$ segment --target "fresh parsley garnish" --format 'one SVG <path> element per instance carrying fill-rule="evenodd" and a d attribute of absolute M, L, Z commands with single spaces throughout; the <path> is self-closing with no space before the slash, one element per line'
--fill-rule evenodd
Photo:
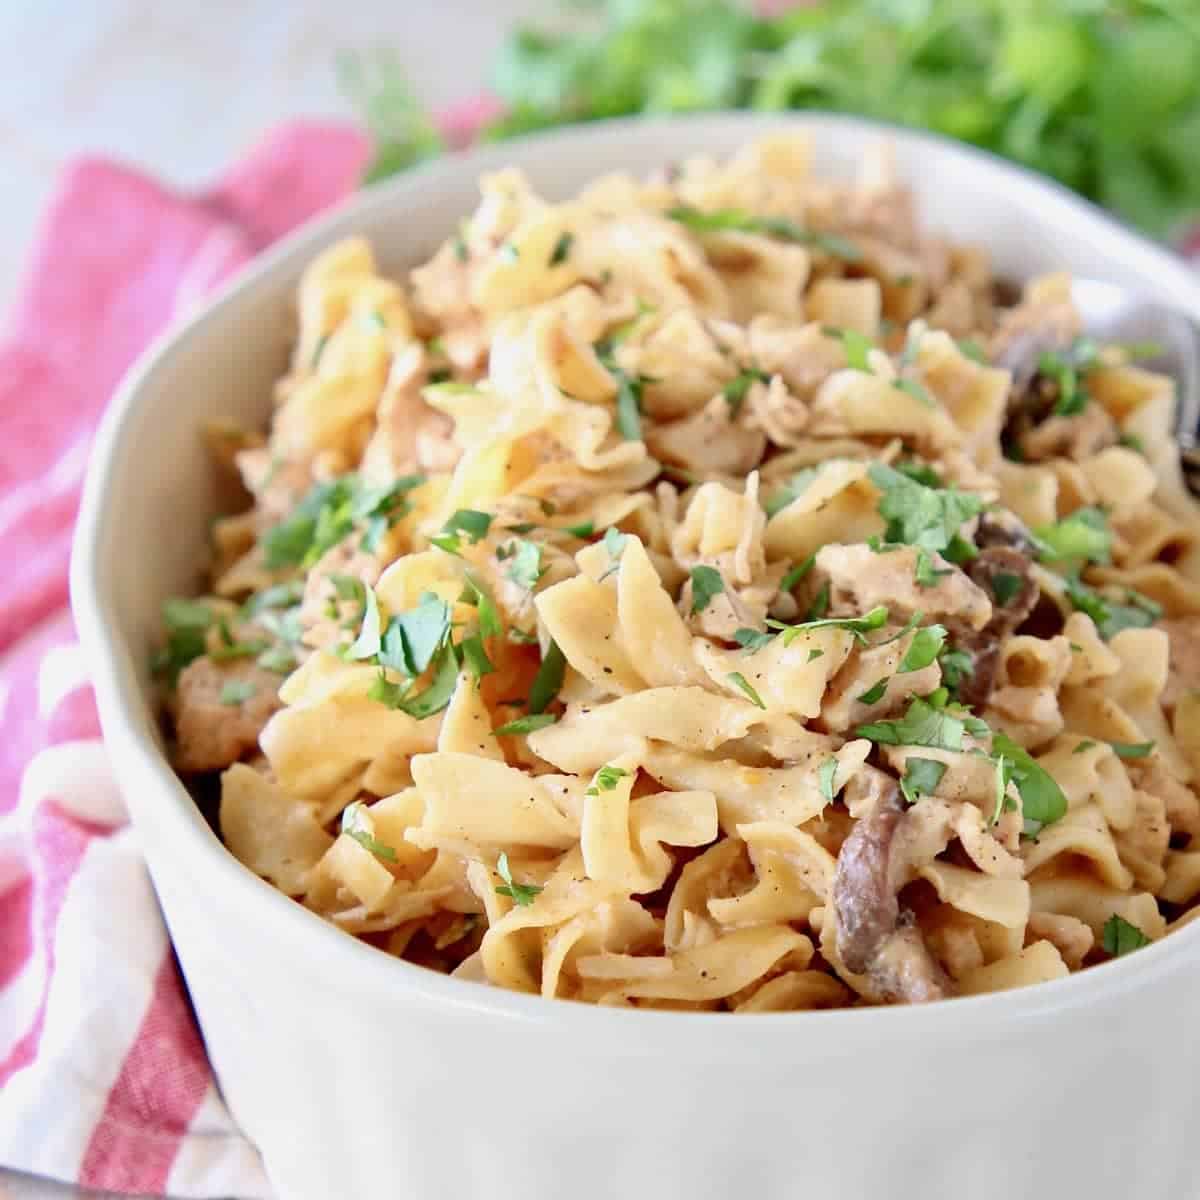
<path fill-rule="evenodd" d="M 381 860 L 393 862 L 398 859 L 394 848 L 375 839 L 362 824 L 362 815 L 365 807 L 360 801 L 350 803 L 342 813 L 340 827 L 340 831 L 359 843 L 365 849 Z"/>
<path fill-rule="evenodd" d="M 858 702 L 869 705 L 878 702 L 885 694 L 891 677 L 883 677 L 856 698 Z"/>
<path fill-rule="evenodd" d="M 565 230 L 558 238 L 555 243 L 548 261 L 551 267 L 559 265 L 565 262 L 569 256 L 574 238 L 574 233 Z"/>
<path fill-rule="evenodd" d="M 494 601 L 486 589 L 469 571 L 464 577 L 464 587 L 460 597 L 460 602 L 474 605 L 477 609 L 480 635 L 485 639 L 502 635 L 503 625 Z"/>
<path fill-rule="evenodd" d="M 543 890 L 540 886 L 516 883 L 512 876 L 506 852 L 501 852 L 496 862 L 496 870 L 504 883 L 495 888 L 496 893 L 511 898 L 517 906 L 522 907 L 531 905 L 538 894 Z"/>
<path fill-rule="evenodd" d="M 767 631 L 760 631 L 746 627 L 741 627 L 735 631 L 733 637 L 735 642 L 749 651 L 757 651 L 771 642 L 776 637 L 774 633 Z"/>
<path fill-rule="evenodd" d="M 1141 743 L 1125 743 L 1110 740 L 1109 744 L 1117 756 L 1123 759 L 1139 759 L 1149 756 L 1154 750 L 1156 743 L 1152 741 Z"/>
<path fill-rule="evenodd" d="M 866 633 L 879 629 L 887 622 L 888 610 L 885 606 L 878 606 L 861 616 L 855 617 L 818 619 L 791 626 L 770 622 L 779 628 L 785 646 L 790 645 L 797 638 L 810 631 L 821 628 L 839 628 L 850 632 L 860 644 L 867 644 Z"/>
<path fill-rule="evenodd" d="M 472 546 L 486 538 L 493 519 L 491 514 L 469 509 L 455 511 L 444 525 L 440 534 L 430 538 L 432 544 L 451 554 L 460 555 L 463 535 Z"/>
<path fill-rule="evenodd" d="M 346 655 L 349 659 L 359 661 L 376 658 L 380 652 L 382 640 L 381 616 L 377 600 L 373 589 L 364 589 L 364 612 L 362 626 L 358 636 L 352 644 L 347 648 Z"/>
<path fill-rule="evenodd" d="M 447 643 L 450 633 L 450 609 L 435 593 L 426 592 L 421 595 L 416 608 L 392 617 L 382 635 L 377 655 L 379 664 L 396 670 L 412 678 L 420 676 L 430 665 L 440 649 Z"/>
<path fill-rule="evenodd" d="M 701 613 L 713 598 L 725 590 L 724 581 L 719 571 L 708 565 L 699 565 L 692 568 L 690 574 L 692 586 L 692 603 L 691 610 L 693 614 Z"/>
<path fill-rule="evenodd" d="M 915 804 L 922 795 L 931 795 L 936 789 L 947 769 L 947 765 L 937 760 L 914 756 L 906 758 L 905 773 L 900 782 L 901 792 L 909 804 Z"/>
<path fill-rule="evenodd" d="M 785 508 L 806 491 L 808 487 L 820 472 L 820 467 L 812 466 L 798 471 L 782 484 L 779 489 L 763 499 L 763 508 L 768 518 L 772 517 Z"/>
<path fill-rule="evenodd" d="M 1151 599 L 1131 589 L 1126 589 L 1123 603 L 1113 600 L 1082 582 L 1076 574 L 1066 579 L 1066 593 L 1073 606 L 1092 618 L 1102 639 L 1109 640 L 1124 629 L 1150 627 L 1162 614 L 1162 607 Z"/>
<path fill-rule="evenodd" d="M 532 590 L 545 573 L 546 568 L 542 566 L 542 547 L 536 543 L 525 540 L 517 540 L 506 571 L 506 577 L 528 592 Z"/>
<path fill-rule="evenodd" d="M 770 375 L 758 369 L 750 368 L 743 370 L 722 388 L 722 395 L 728 404 L 731 415 L 736 416 L 740 409 L 751 386 L 756 381 L 766 383 L 770 381 Z"/>
<path fill-rule="evenodd" d="M 556 722 L 559 718 L 554 714 L 540 713 L 538 714 L 529 714 L 498 727 L 494 731 L 494 735 L 517 735 L 528 734 L 546 727 Z"/>
<path fill-rule="evenodd" d="M 951 693 L 956 693 L 963 681 L 974 673 L 974 659 L 970 653 L 960 649 L 947 647 L 937 656 L 942 675 L 942 683 Z"/>
<path fill-rule="evenodd" d="M 815 562 L 816 554 L 814 552 L 801 562 L 789 570 L 780 581 L 779 588 L 780 592 L 785 593 L 791 592 L 797 585 L 811 570 Z"/>
<path fill-rule="evenodd" d="M 873 373 L 868 357 L 874 348 L 874 343 L 859 331 L 849 328 L 823 327 L 826 336 L 840 341 L 847 364 L 850 369 L 866 373 Z"/>
<path fill-rule="evenodd" d="M 556 697 L 562 685 L 566 662 L 565 657 L 555 642 L 551 641 L 532 684 L 528 704 L 529 712 L 534 715 L 541 714 Z"/>
<path fill-rule="evenodd" d="M 462 639 L 458 646 L 464 666 L 476 681 L 480 680 L 483 676 L 494 672 L 495 668 L 490 659 L 484 646 L 482 637 L 478 634 L 474 634 Z"/>
<path fill-rule="evenodd" d="M 940 623 L 918 630 L 915 634 L 898 668 L 898 673 L 907 673 L 917 671 L 929 666 L 937 659 L 945 644 L 948 632 Z"/>
<path fill-rule="evenodd" d="M 1104 951 L 1115 958 L 1152 944 L 1152 939 L 1148 937 L 1137 927 L 1115 913 L 1106 921 L 1102 931 L 1102 944 Z"/>
<path fill-rule="evenodd" d="M 725 677 L 742 691 L 752 703 L 764 711 L 766 707 L 759 694 L 741 672 L 732 672 Z"/>
<path fill-rule="evenodd" d="M 1044 826 L 1058 821 L 1066 814 L 1068 806 L 1066 796 L 1054 778 L 1029 755 L 1027 751 L 1002 732 L 993 734 L 992 747 L 993 754 L 1001 755 L 1009 762 L 1009 773 L 1020 794 L 1026 833 L 1033 837 Z"/>
<path fill-rule="evenodd" d="M 176 598 L 165 601 L 162 608 L 162 619 L 167 632 L 166 646 L 155 655 L 152 664 L 155 674 L 166 677 L 172 687 L 177 682 L 180 672 L 194 660 L 204 655 L 207 643 L 207 632 L 216 619 L 212 610 L 204 601 Z"/>
<path fill-rule="evenodd" d="M 1107 563 L 1111 556 L 1112 536 L 1105 513 L 1097 507 L 1086 507 L 1077 510 L 1056 523 L 1037 527 L 1032 531 L 1038 540 L 1040 557 L 1054 561 L 1068 560 Z"/>
<path fill-rule="evenodd" d="M 585 790 L 585 795 L 598 796 L 601 792 L 614 790 L 617 786 L 620 779 L 628 776 L 629 772 L 622 768 L 606 764 L 596 772 L 593 783 Z"/>
<path fill-rule="evenodd" d="M 615 526 L 610 526 L 603 535 L 602 542 L 609 556 L 610 566 L 600 577 L 601 582 L 619 569 L 620 559 L 625 547 L 628 535 L 621 533 Z"/>
<path fill-rule="evenodd" d="M 819 790 L 823 798 L 830 803 L 834 801 L 836 793 L 835 786 L 836 775 L 838 767 L 838 761 L 834 756 L 822 761 L 817 773 Z"/>
<path fill-rule="evenodd" d="M 1077 755 L 1085 752 L 1099 744 L 1094 740 L 1090 739 L 1086 739 L 1079 742 L 1073 749 L 1072 754 Z"/>
<path fill-rule="evenodd" d="M 813 246 L 831 255 L 849 262 L 861 261 L 862 255 L 857 246 L 839 236 L 806 229 L 785 218 L 754 215 L 739 209 L 704 211 L 688 205 L 680 205 L 667 210 L 666 215 L 697 233 L 707 233 L 731 231 L 762 234 L 785 241 Z"/>
<path fill-rule="evenodd" d="M 1002 607 L 1006 606 L 1021 592 L 1023 585 L 1022 577 L 1014 573 L 999 571 L 993 574 L 990 579 L 990 586 L 996 603 Z"/>
<path fill-rule="evenodd" d="M 564 531 L 581 540 L 585 540 L 593 536 L 595 531 L 594 523 L 591 520 L 577 524 L 563 527 Z"/>
<path fill-rule="evenodd" d="M 1041 354 L 1038 361 L 1038 368 L 1041 375 L 1055 384 L 1058 394 L 1053 410 L 1053 415 L 1066 416 L 1075 415 L 1083 411 L 1090 398 L 1084 385 L 1083 376 L 1099 364 L 1099 347 L 1091 338 L 1079 337 L 1065 351 L 1048 351 Z"/>
<path fill-rule="evenodd" d="M 935 693 L 929 697 L 914 697 L 903 717 L 898 720 L 877 722 L 859 726 L 854 735 L 885 745 L 917 745 L 956 751 L 962 750 L 964 737 L 967 732 L 986 732 L 987 726 L 968 715 L 965 710 L 952 712 L 947 709 L 944 698 Z"/>
<path fill-rule="evenodd" d="M 930 487 L 883 463 L 872 463 L 868 475 L 881 493 L 877 509 L 888 524 L 883 539 L 888 543 L 910 544 L 940 554 L 952 561 L 962 561 L 976 554 L 975 546 L 960 534 L 960 526 L 983 511 L 983 501 L 978 496 L 958 491 L 955 487 L 939 488 Z"/>

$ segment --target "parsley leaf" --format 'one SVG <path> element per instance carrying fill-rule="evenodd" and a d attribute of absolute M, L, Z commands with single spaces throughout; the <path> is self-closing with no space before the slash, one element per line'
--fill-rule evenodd
<path fill-rule="evenodd" d="M 732 672 L 725 677 L 741 690 L 751 702 L 761 709 L 766 709 L 765 705 L 758 693 L 741 672 Z"/>
<path fill-rule="evenodd" d="M 943 685 L 953 692 L 957 692 L 963 681 L 974 673 L 974 658 L 969 652 L 959 649 L 945 648 L 937 658 L 941 669 Z"/>
<path fill-rule="evenodd" d="M 760 370 L 750 368 L 743 370 L 722 388 L 722 395 L 728 404 L 731 415 L 736 416 L 739 411 L 752 384 L 757 381 L 765 383 L 769 382 L 770 375 Z"/>
<path fill-rule="evenodd" d="M 898 668 L 898 673 L 908 673 L 920 670 L 930 665 L 935 661 L 945 645 L 947 634 L 946 628 L 938 623 L 919 630 L 914 636 Z"/>
<path fill-rule="evenodd" d="M 528 704 L 529 712 L 535 715 L 543 713 L 557 695 L 562 685 L 565 672 L 565 657 L 555 642 L 551 641 L 532 684 Z"/>
<path fill-rule="evenodd" d="M 809 572 L 815 563 L 815 551 L 800 563 L 793 567 L 784 575 L 779 584 L 779 592 L 784 593 L 791 592 L 796 586 Z"/>
<path fill-rule="evenodd" d="M 830 757 L 821 763 L 817 773 L 819 790 L 823 798 L 830 803 L 834 801 L 836 793 L 835 788 L 835 782 L 838 765 L 838 760 L 834 757 Z"/>
<path fill-rule="evenodd" d="M 1102 944 L 1104 951 L 1113 956 L 1118 957 L 1151 944 L 1152 939 L 1148 937 L 1137 927 L 1115 913 L 1106 921 L 1102 931 Z"/>
<path fill-rule="evenodd" d="M 900 782 L 901 792 L 908 803 L 915 804 L 922 795 L 929 795 L 933 793 L 947 770 L 947 765 L 941 761 L 914 756 L 906 758 L 905 773 Z"/>
<path fill-rule="evenodd" d="M 620 368 L 610 367 L 611 372 L 617 380 L 618 388 L 616 404 L 616 422 L 618 430 L 626 440 L 635 441 L 642 440 L 641 418 L 643 398 L 643 378 L 639 376 L 632 376 Z"/>
<path fill-rule="evenodd" d="M 888 524 L 884 537 L 885 542 L 910 544 L 951 558 L 975 552 L 974 546 L 959 533 L 960 525 L 983 511 L 983 501 L 977 496 L 959 491 L 953 487 L 943 489 L 929 487 L 882 463 L 873 463 L 869 469 L 870 479 L 882 493 L 877 509 Z"/>
<path fill-rule="evenodd" d="M 622 768 L 606 764 L 596 772 L 593 783 L 585 791 L 585 795 L 597 796 L 603 791 L 614 791 L 620 779 L 628 776 L 629 772 Z"/>
<path fill-rule="evenodd" d="M 834 338 L 841 342 L 847 365 L 851 369 L 866 373 L 872 373 L 869 358 L 870 353 L 874 348 L 874 343 L 859 331 L 850 328 L 840 329 L 826 326 L 823 330 L 826 336 Z"/>
<path fill-rule="evenodd" d="M 924 547 L 918 547 L 914 572 L 914 579 L 918 586 L 925 588 L 936 586 L 938 579 L 950 574 L 953 568 L 935 568 L 932 553 Z"/>
<path fill-rule="evenodd" d="M 450 630 L 450 609 L 435 593 L 425 592 L 421 596 L 416 608 L 391 618 L 383 636 L 378 654 L 379 665 L 393 668 L 415 678 L 423 673 L 448 638 Z"/>
<path fill-rule="evenodd" d="M 541 713 L 539 714 L 529 714 L 498 727 L 494 731 L 494 735 L 515 735 L 531 733 L 546 727 L 556 722 L 558 718 L 555 714 Z"/>
<path fill-rule="evenodd" d="M 1109 744 L 1118 757 L 1125 759 L 1139 759 L 1149 756 L 1154 750 L 1156 743 L 1152 741 L 1141 743 L 1126 743 L 1111 741 Z"/>
<path fill-rule="evenodd" d="M 806 619 L 810 622 L 815 622 L 824 618 L 829 609 L 831 597 L 831 584 L 827 578 L 821 585 L 806 614 Z"/>
<path fill-rule="evenodd" d="M 496 893 L 511 898 L 517 906 L 522 907 L 531 905 L 538 894 L 543 890 L 540 886 L 515 883 L 511 874 L 508 858 L 506 852 L 501 852 L 497 860 L 496 870 L 505 884 L 495 887 Z"/>
<path fill-rule="evenodd" d="M 1082 376 L 1099 364 L 1099 348 L 1091 338 L 1079 337 L 1064 351 L 1048 351 L 1041 354 L 1038 361 L 1038 372 L 1056 385 L 1058 396 L 1053 411 L 1053 415 L 1070 416 L 1083 412 L 1090 398 L 1082 381 Z"/>
<path fill-rule="evenodd" d="M 719 571 L 708 565 L 699 565 L 691 568 L 692 598 L 691 613 L 696 614 L 702 612 L 713 598 L 725 590 L 724 581 Z"/>
<path fill-rule="evenodd" d="M 967 730 L 966 722 L 941 706 L 931 702 L 933 698 L 914 697 L 903 717 L 898 720 L 878 722 L 859 726 L 855 732 L 855 736 L 869 739 L 879 744 L 892 745 L 920 745 L 955 751 L 962 750 L 964 734 Z"/>
<path fill-rule="evenodd" d="M 763 234 L 785 241 L 814 246 L 833 256 L 849 262 L 860 262 L 862 255 L 858 248 L 848 241 L 836 235 L 809 230 L 781 217 L 756 216 L 739 209 L 703 211 L 687 204 L 668 209 L 665 215 L 697 233 L 707 233 L 731 231 Z"/>
<path fill-rule="evenodd" d="M 991 589 L 996 602 L 1002 607 L 1006 606 L 1021 592 L 1023 585 L 1022 577 L 1014 573 L 999 571 L 993 574 L 990 579 Z"/>
<path fill-rule="evenodd" d="M 1100 508 L 1086 507 L 1077 510 L 1056 523 L 1037 527 L 1032 531 L 1038 540 L 1040 558 L 1054 560 L 1083 560 L 1096 563 L 1107 563 L 1111 556 L 1112 537 L 1106 516 Z"/>
<path fill-rule="evenodd" d="M 820 472 L 820 466 L 812 466 L 801 470 L 792 475 L 779 489 L 763 500 L 763 509 L 769 519 L 789 505 L 806 491 L 808 487 Z"/>
<path fill-rule="evenodd" d="M 1085 752 L 1099 744 L 1094 740 L 1090 739 L 1086 739 L 1079 742 L 1075 747 L 1071 753 L 1075 755 Z"/>
<path fill-rule="evenodd" d="M 154 656 L 152 666 L 155 674 L 165 676 L 172 687 L 176 684 L 180 672 L 194 660 L 204 655 L 207 643 L 207 631 L 217 618 L 207 604 L 201 601 L 177 598 L 165 600 L 162 610 L 163 622 L 167 630 L 166 646 Z"/>
<path fill-rule="evenodd" d="M 569 231 L 564 231 L 556 241 L 547 264 L 552 267 L 564 263 L 569 256 L 574 238 L 574 234 Z"/>
<path fill-rule="evenodd" d="M 518 540 L 515 545 L 515 549 L 506 572 L 506 577 L 527 591 L 531 591 L 546 572 L 541 563 L 543 549 L 536 543 L 525 540 Z"/>
<path fill-rule="evenodd" d="M 856 698 L 858 702 L 869 705 L 878 702 L 884 695 L 887 689 L 891 677 L 883 677 L 868 689 Z"/>
<path fill-rule="evenodd" d="M 479 633 L 484 639 L 500 636 L 503 631 L 503 625 L 494 601 L 486 589 L 469 571 L 464 577 L 464 587 L 459 601 L 474 605 L 478 612 Z"/>
<path fill-rule="evenodd" d="M 488 656 L 481 637 L 477 634 L 464 638 L 459 644 L 459 650 L 462 655 L 464 664 L 472 676 L 478 681 L 483 676 L 494 672 L 495 668 Z"/>
<path fill-rule="evenodd" d="M 465 535 L 472 546 L 486 537 L 493 519 L 491 514 L 473 510 L 456 510 L 446 522 L 440 534 L 431 538 L 431 543 L 449 553 L 459 555 L 461 548 L 461 535 Z"/>
<path fill-rule="evenodd" d="M 1032 825 L 1034 832 L 1061 819 L 1067 812 L 1067 798 L 1054 778 L 1030 756 L 1026 750 L 1004 734 L 998 732 L 993 735 L 992 750 L 1009 761 L 1011 777 L 1020 794 L 1027 832 Z"/>
<path fill-rule="evenodd" d="M 1153 600 L 1131 589 L 1125 591 L 1125 603 L 1114 601 L 1079 580 L 1078 574 L 1066 579 L 1066 594 L 1075 608 L 1091 617 L 1103 639 L 1109 640 L 1124 629 L 1150 627 L 1162 614 L 1162 608 Z"/>
<path fill-rule="evenodd" d="M 358 661 L 376 658 L 381 650 L 381 616 L 376 596 L 373 589 L 363 588 L 364 601 L 363 620 L 361 629 L 356 639 L 346 650 L 347 658 Z"/>
<path fill-rule="evenodd" d="M 234 707 L 242 704 L 251 698 L 256 694 L 257 688 L 252 682 L 240 680 L 229 680 L 224 683 L 219 696 L 220 703 L 225 706 Z"/>
<path fill-rule="evenodd" d="M 880 628 L 887 622 L 888 610 L 885 606 L 879 606 L 858 617 L 817 619 L 793 626 L 782 626 L 782 635 L 785 646 L 789 645 L 797 638 L 803 634 L 818 628 L 841 628 L 851 633 L 860 644 L 866 644 L 866 633 Z"/>
<path fill-rule="evenodd" d="M 750 651 L 757 651 L 771 642 L 775 635 L 771 632 L 764 632 L 745 627 L 741 627 L 734 632 L 733 639 L 739 645 Z"/>
<path fill-rule="evenodd" d="M 581 540 L 585 540 L 593 536 L 595 531 L 594 524 L 591 520 L 577 524 L 563 527 L 564 531 Z"/>
<path fill-rule="evenodd" d="M 350 837 L 379 859 L 394 863 L 398 859 L 394 848 L 379 841 L 372 836 L 363 823 L 363 814 L 365 806 L 360 802 L 356 801 L 347 806 L 342 813 L 340 827 L 340 831 Z"/>

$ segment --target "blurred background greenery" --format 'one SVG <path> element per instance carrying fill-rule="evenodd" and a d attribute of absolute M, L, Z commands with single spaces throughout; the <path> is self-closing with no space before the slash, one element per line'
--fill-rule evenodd
<path fill-rule="evenodd" d="M 771 14 L 725 0 L 562 0 L 543 26 L 514 30 L 492 68 L 491 89 L 498 103 L 480 135 L 492 141 L 565 124 L 633 114 L 744 108 L 761 110 L 822 109 L 860 114 L 960 138 L 1048 174 L 1157 237 L 1178 234 L 1200 211 L 1200 0 L 842 0 L 774 6 Z M 414 103 L 386 47 L 345 58 L 339 64 L 343 88 L 359 107 L 377 145 L 369 179 L 384 177 L 445 150 L 435 122 Z"/>

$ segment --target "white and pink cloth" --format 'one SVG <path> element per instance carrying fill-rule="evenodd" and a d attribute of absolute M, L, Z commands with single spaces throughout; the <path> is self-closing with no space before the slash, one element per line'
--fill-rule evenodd
<path fill-rule="evenodd" d="M 297 123 L 279 129 L 203 195 L 180 195 L 131 170 L 104 161 L 82 160 L 66 171 L 40 231 L 28 278 L 0 347 L 0 675 L 0 1164 L 108 1191 L 187 1197 L 267 1197 L 270 1190 L 257 1154 L 233 1123 L 218 1094 L 141 857 L 101 743 L 94 703 L 66 601 L 70 541 L 92 435 L 116 383 L 150 340 L 266 245 L 355 189 L 369 150 L 361 134 L 341 124 Z"/>

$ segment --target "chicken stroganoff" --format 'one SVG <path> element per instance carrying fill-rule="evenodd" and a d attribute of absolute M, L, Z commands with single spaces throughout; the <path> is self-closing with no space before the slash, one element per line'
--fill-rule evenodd
<path fill-rule="evenodd" d="M 994 281 L 985 253 L 924 232 L 883 147 L 847 186 L 812 177 L 805 139 L 788 133 L 753 144 L 727 162 L 693 159 L 648 180 L 605 176 L 568 203 L 549 204 L 513 169 L 484 177 L 480 206 L 424 266 L 390 279 L 358 238 L 329 247 L 299 283 L 298 334 L 267 432 L 213 429 L 217 461 L 238 473 L 253 503 L 215 525 L 207 596 L 167 602 L 160 671 L 181 774 L 220 773 L 219 831 L 242 864 L 315 913 L 387 953 L 465 979 L 540 995 L 617 1006 L 757 1012 L 927 1001 L 1048 981 L 1148 945 L 1194 915 L 1200 876 L 1200 519 L 1180 477 L 1170 381 L 1137 365 L 1146 347 L 1097 344 L 1083 332 L 1065 276 L 1035 278 L 1019 293 Z"/>

